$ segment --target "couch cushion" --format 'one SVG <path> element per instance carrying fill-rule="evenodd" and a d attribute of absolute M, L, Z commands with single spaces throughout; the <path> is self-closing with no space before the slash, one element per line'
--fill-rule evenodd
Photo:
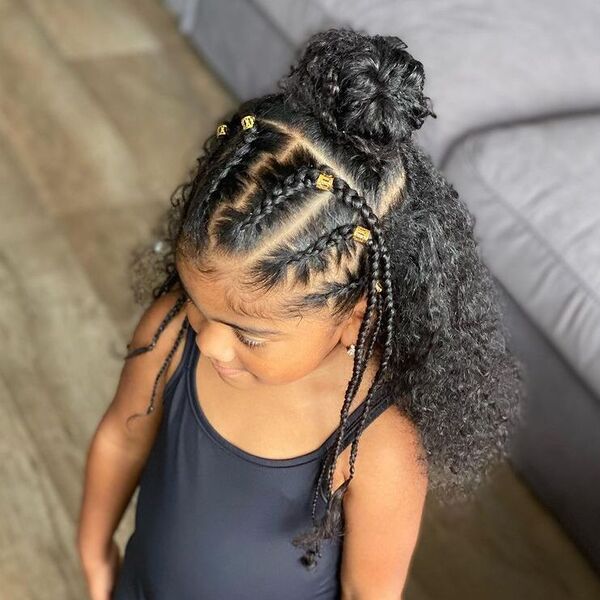
<path fill-rule="evenodd" d="M 476 218 L 475 230 L 485 262 L 525 312 L 594 391 L 600 395 L 600 168 L 600 113 L 543 121 L 497 129 L 471 136 L 456 147 L 447 164 L 446 174 Z"/>
<path fill-rule="evenodd" d="M 164 0 L 180 16 L 182 29 L 237 96 L 242 100 L 276 90 L 277 80 L 288 72 L 299 50 L 313 33 L 333 26 L 348 26 L 372 34 L 397 35 L 408 44 L 408 50 L 424 64 L 426 75 L 425 93 L 431 97 L 438 119 L 428 118 L 415 137 L 440 166 L 450 148 L 467 133 L 485 126 L 574 110 L 582 110 L 600 107 L 600 81 L 597 58 L 600 54 L 600 2 L 596 0 L 572 0 L 567 7 L 562 0 L 406 0 L 302 0 L 201 0 Z"/>
<path fill-rule="evenodd" d="M 600 4 L 597 0 L 573 0 L 567 4 L 562 0 L 416 0 L 371 0 L 367 1 L 335 0 L 252 0 L 295 48 L 301 48 L 310 34 L 330 26 L 346 25 L 372 34 L 397 35 L 408 44 L 408 50 L 424 64 L 426 76 L 425 93 L 431 97 L 438 119 L 428 118 L 416 137 L 438 164 L 442 164 L 447 149 L 466 133 L 479 127 L 563 112 L 567 110 L 582 110 L 600 107 L 600 75 L 598 58 L 600 54 Z M 272 40 L 265 38 L 260 42 L 268 47 Z"/>

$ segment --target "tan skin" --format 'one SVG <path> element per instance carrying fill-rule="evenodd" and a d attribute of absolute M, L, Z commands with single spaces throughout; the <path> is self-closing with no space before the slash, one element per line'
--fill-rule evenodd
<path fill-rule="evenodd" d="M 350 344 L 355 344 L 366 309 L 366 298 L 362 298 L 340 324 L 332 319 L 328 308 L 285 319 L 272 319 L 249 317 L 232 310 L 225 300 L 227 292 L 231 293 L 231 271 L 223 270 L 218 277 L 206 278 L 188 262 L 178 258 L 176 266 L 189 297 L 185 312 L 194 331 L 200 354 L 196 376 L 198 396 L 207 419 L 223 437 L 242 450 L 261 457 L 280 459 L 303 455 L 319 447 L 338 425 L 345 392 L 352 375 L 353 360 L 345 351 Z M 344 499 L 344 511 L 347 531 L 343 547 L 342 578 L 343 600 L 400 599 L 417 538 L 428 480 L 417 460 L 420 450 L 416 428 L 397 410 L 386 409 L 362 434 L 352 482 Z M 365 398 L 377 370 L 377 359 L 373 355 L 349 410 L 354 411 Z M 350 445 L 338 457 L 333 482 L 334 490 L 349 477 Z M 285 303 L 286 292 L 271 292 L 254 300 L 260 308 Z M 243 371 L 237 376 L 229 377 L 216 371 L 214 363 Z M 276 332 L 268 335 L 241 331 L 230 324 L 252 330 L 267 329 Z M 180 359 L 181 345 L 171 365 L 171 373 Z M 261 345 L 249 347 L 242 340 Z"/>

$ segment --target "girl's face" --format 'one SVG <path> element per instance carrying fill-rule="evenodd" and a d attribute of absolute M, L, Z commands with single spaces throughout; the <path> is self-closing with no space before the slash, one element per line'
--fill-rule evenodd
<path fill-rule="evenodd" d="M 226 292 L 231 296 L 233 292 L 226 278 L 207 279 L 185 261 L 177 260 L 177 271 L 190 300 L 185 305 L 190 324 L 196 333 L 196 341 L 201 353 L 208 359 L 224 381 L 237 388 L 247 388 L 257 384 L 274 385 L 288 384 L 304 379 L 325 383 L 344 364 L 343 378 L 352 372 L 352 361 L 346 353 L 346 347 L 355 342 L 366 306 L 366 300 L 357 304 L 352 315 L 339 324 L 333 320 L 327 308 L 301 316 L 291 315 L 285 319 L 251 317 L 232 310 L 226 302 Z M 285 298 L 273 292 L 260 297 L 260 305 L 245 305 L 245 309 L 251 312 L 256 307 L 269 315 L 269 307 L 279 308 L 285 305 Z M 219 369 L 219 367 L 233 370 L 228 372 Z"/>

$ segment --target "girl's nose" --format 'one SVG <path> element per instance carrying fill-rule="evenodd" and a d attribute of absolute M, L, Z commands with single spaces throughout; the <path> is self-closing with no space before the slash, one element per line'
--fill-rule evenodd
<path fill-rule="evenodd" d="M 197 331 L 196 342 L 201 353 L 219 363 L 227 364 L 235 361 L 236 355 L 234 347 L 235 340 L 235 336 L 232 330 L 226 325 L 215 323 L 210 323 L 204 320 L 200 325 Z"/>

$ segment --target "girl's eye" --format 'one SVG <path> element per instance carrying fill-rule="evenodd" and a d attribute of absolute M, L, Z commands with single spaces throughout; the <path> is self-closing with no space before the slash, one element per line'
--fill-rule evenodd
<path fill-rule="evenodd" d="M 264 345 L 264 342 L 257 342 L 248 338 L 247 338 L 242 335 L 236 330 L 234 330 L 234 332 L 236 336 L 242 343 L 250 347 L 256 348 L 261 346 Z"/>
<path fill-rule="evenodd" d="M 256 348 L 264 345 L 264 342 L 258 342 L 245 337 L 236 330 L 234 330 L 235 335 L 241 342 L 247 346 L 252 348 Z M 195 309 L 194 305 L 191 299 L 188 297 L 185 302 L 190 303 Z"/>

